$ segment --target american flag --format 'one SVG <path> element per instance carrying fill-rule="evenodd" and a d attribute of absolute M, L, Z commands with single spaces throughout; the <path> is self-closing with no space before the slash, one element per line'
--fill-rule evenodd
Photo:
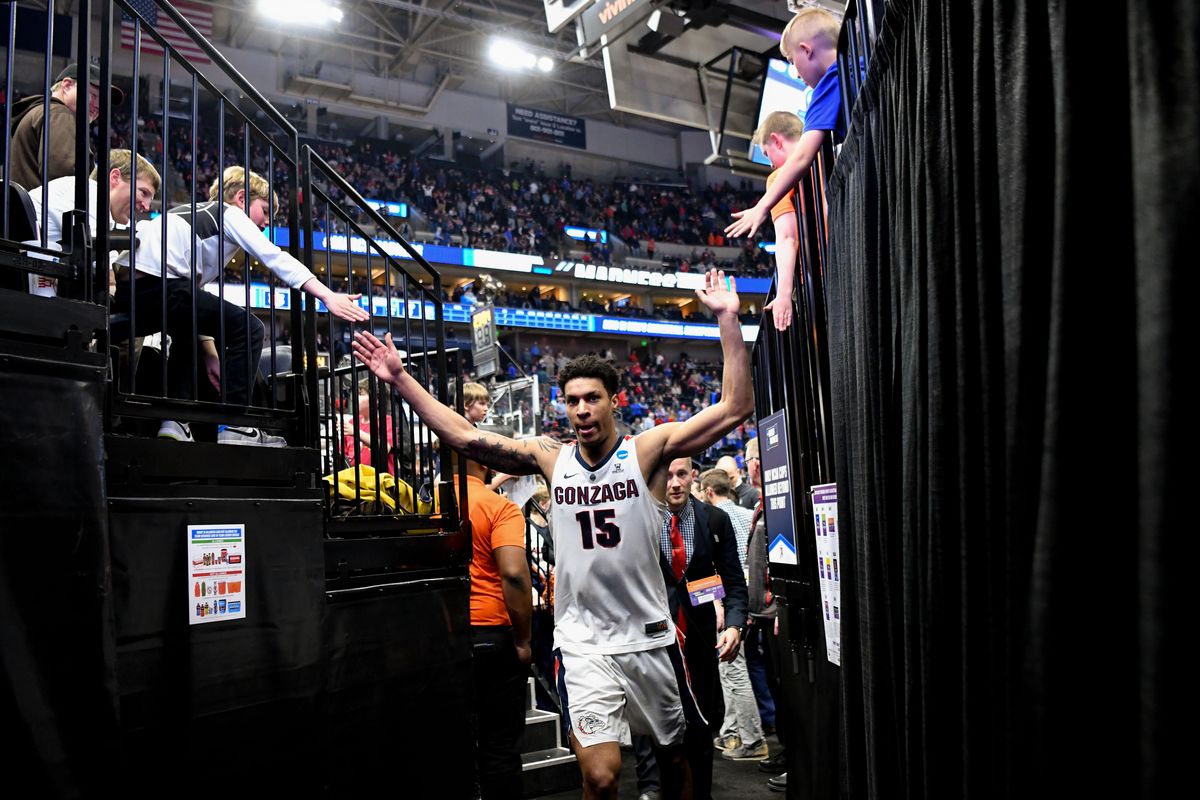
<path fill-rule="evenodd" d="M 129 5 L 171 45 L 172 49 L 191 61 L 198 63 L 211 63 L 203 51 L 165 12 L 161 13 L 155 0 L 129 0 Z M 173 7 L 194 26 L 201 36 L 210 41 L 213 29 L 213 15 L 211 7 L 185 2 L 172 2 Z M 124 49 L 132 50 L 134 46 L 134 18 L 123 11 L 121 29 L 121 44 Z M 142 53 L 162 55 L 164 49 L 147 32 L 143 23 L 142 38 Z"/>

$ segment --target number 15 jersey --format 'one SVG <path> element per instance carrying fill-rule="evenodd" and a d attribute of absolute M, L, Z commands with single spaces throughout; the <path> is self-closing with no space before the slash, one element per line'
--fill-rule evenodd
<path fill-rule="evenodd" d="M 640 468 L 633 436 L 624 436 L 599 466 L 591 468 L 582 461 L 577 443 L 566 444 L 560 449 L 551 480 L 556 565 L 554 602 L 555 614 L 555 646 L 567 652 L 613 654 L 645 651 L 675 642 L 660 559 L 659 537 L 665 505 L 651 495 Z"/>

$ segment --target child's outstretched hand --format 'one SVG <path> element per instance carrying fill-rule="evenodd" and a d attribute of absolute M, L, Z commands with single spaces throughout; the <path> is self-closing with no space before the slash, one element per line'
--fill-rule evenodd
<path fill-rule="evenodd" d="M 737 220 L 725 229 L 726 238 L 739 238 L 753 236 L 766 219 L 768 210 L 756 205 L 754 207 L 731 214 Z"/>

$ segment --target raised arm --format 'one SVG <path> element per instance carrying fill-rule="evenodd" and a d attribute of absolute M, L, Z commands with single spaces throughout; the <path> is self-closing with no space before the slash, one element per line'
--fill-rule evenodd
<path fill-rule="evenodd" d="M 322 301 L 333 315 L 350 322 L 367 321 L 371 316 L 355 302 L 359 295 L 339 294 L 323 284 L 307 267 L 273 243 L 243 211 L 235 206 L 226 205 L 222 219 L 226 235 L 245 251 L 277 275 L 290 286 L 301 290 Z"/>
<path fill-rule="evenodd" d="M 716 314 L 720 333 L 723 363 L 722 390 L 720 400 L 684 422 L 662 424 L 640 435 L 638 439 L 639 459 L 648 473 L 655 473 L 659 467 L 665 469 L 673 458 L 695 456 L 726 435 L 753 411 L 753 392 L 748 355 L 737 314 L 740 306 L 734 279 L 717 270 L 710 270 L 706 277 L 706 289 L 696 291 L 702 302 Z"/>
<path fill-rule="evenodd" d="M 356 332 L 353 344 L 354 355 L 382 380 L 392 383 L 426 426 L 452 449 L 472 460 L 501 472 L 517 475 L 541 473 L 546 476 L 552 476 L 554 461 L 562 444 L 546 437 L 518 440 L 477 429 L 467 419 L 433 397 L 423 386 L 404 370 L 402 360 L 389 335 L 382 341 L 369 332 Z"/>

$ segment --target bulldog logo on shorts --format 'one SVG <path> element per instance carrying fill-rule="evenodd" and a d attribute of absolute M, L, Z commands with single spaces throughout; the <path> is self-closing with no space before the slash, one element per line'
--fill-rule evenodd
<path fill-rule="evenodd" d="M 592 735 L 598 732 L 604 728 L 604 723 L 602 718 L 593 712 L 585 712 L 578 716 L 576 724 L 578 730 L 581 735 Z"/>

